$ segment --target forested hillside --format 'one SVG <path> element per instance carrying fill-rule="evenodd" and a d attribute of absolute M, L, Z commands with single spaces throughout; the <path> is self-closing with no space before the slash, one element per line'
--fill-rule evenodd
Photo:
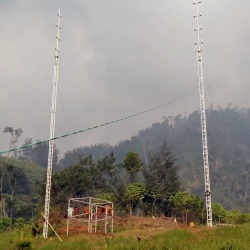
<path fill-rule="evenodd" d="M 34 210 L 40 197 L 38 189 L 40 184 L 44 182 L 45 172 L 43 168 L 36 164 L 31 162 L 18 160 L 13 158 L 0 157 L 0 198 L 1 196 L 0 203 L 1 207 L 0 208 L 1 217 L 3 216 L 7 216 L 11 218 L 23 217 L 26 218 L 31 218 L 34 212 Z"/>
<path fill-rule="evenodd" d="M 121 205 L 124 200 L 131 202 L 131 209 L 142 206 L 146 214 L 149 209 L 157 209 L 163 212 L 164 201 L 172 191 L 185 191 L 204 199 L 204 183 L 201 138 L 200 113 L 196 111 L 186 116 L 179 115 L 164 118 L 162 122 L 156 123 L 149 128 L 141 131 L 130 139 L 118 143 L 114 146 L 106 144 L 93 145 L 89 147 L 79 147 L 65 153 L 64 157 L 58 162 L 58 151 L 55 147 L 54 172 L 52 180 L 52 204 L 60 206 L 63 211 L 65 209 L 68 197 L 77 196 L 98 196 L 107 199 L 116 199 L 116 203 Z M 220 108 L 207 110 L 207 123 L 212 201 L 221 203 L 226 209 L 240 209 L 247 212 L 250 202 L 249 188 L 250 168 L 250 109 L 228 108 L 224 109 Z M 47 144 L 39 144 L 35 146 L 26 148 L 14 156 L 22 160 L 11 158 L 6 162 L 6 158 L 0 156 L 1 176 L 1 212 L 15 218 L 19 216 L 30 218 L 37 205 L 43 206 L 47 150 Z M 136 189 L 140 195 L 143 191 L 143 204 L 138 204 L 142 196 L 135 201 L 129 200 L 125 193 Z M 26 138 L 24 145 L 32 142 L 32 138 Z M 133 168 L 127 163 L 134 159 Z M 177 170 L 178 178 L 174 184 L 177 177 L 173 177 Z M 145 204 L 150 204 L 147 209 Z M 172 178 L 168 180 L 168 174 Z"/>
<path fill-rule="evenodd" d="M 143 160 L 144 164 L 147 165 L 150 154 L 158 150 L 164 141 L 170 147 L 177 159 L 182 187 L 193 194 L 197 194 L 202 197 L 204 192 L 204 184 L 201 137 L 200 114 L 196 111 L 186 116 L 180 115 L 167 117 L 161 122 L 153 124 L 150 128 L 141 131 L 135 136 L 128 140 L 121 141 L 114 146 L 103 144 L 93 145 L 89 147 L 79 147 L 67 152 L 60 161 L 61 166 L 66 167 L 91 154 L 94 159 L 100 159 L 113 152 L 117 163 L 120 163 L 125 156 L 127 152 L 133 151 L 138 153 Z M 207 110 L 207 124 L 209 156 L 212 196 L 213 201 L 220 202 L 227 208 L 236 208 L 247 209 L 250 202 L 249 188 L 250 166 L 250 109 L 240 108 L 227 108 L 223 109 L 219 107 L 216 110 L 211 108 Z"/>

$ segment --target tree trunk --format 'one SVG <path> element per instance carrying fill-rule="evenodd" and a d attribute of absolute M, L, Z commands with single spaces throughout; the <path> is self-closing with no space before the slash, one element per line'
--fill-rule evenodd
<path fill-rule="evenodd" d="M 5 175 L 6 171 L 6 166 L 4 165 L 1 166 L 1 171 L 0 186 L 0 211 L 1 209 L 0 213 L 1 217 L 8 217 L 6 212 L 5 209 L 5 201 L 3 195 L 3 179 Z M 6 160 L 7 162 L 7 159 Z"/>

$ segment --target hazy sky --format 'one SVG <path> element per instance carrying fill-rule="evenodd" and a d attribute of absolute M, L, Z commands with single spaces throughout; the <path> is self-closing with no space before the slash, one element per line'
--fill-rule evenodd
<path fill-rule="evenodd" d="M 56 27 L 57 18 L 56 13 L 61 8 L 62 21 L 57 109 L 55 134 L 58 135 L 90 127 L 148 109 L 176 98 L 189 92 L 198 85 L 196 54 L 194 43 L 196 39 L 194 31 L 195 23 L 193 17 L 195 10 L 191 0 L 83 0 L 0 0 L 0 52 L 1 56 L 0 67 L 1 84 L 0 99 L 0 131 L 6 126 L 11 126 L 15 129 L 21 127 L 24 131 L 17 145 L 22 145 L 25 138 L 44 139 L 49 138 L 49 131 Z M 250 0 L 203 0 L 201 4 L 204 47 L 203 45 L 204 77 L 207 108 L 211 103 L 224 107 L 228 104 L 250 107 L 249 89 L 250 69 L 250 27 Z M 195 91 L 184 98 L 156 111 L 125 121 L 56 141 L 56 145 L 62 152 L 79 146 L 105 142 L 114 144 L 121 140 L 129 138 L 140 130 L 149 127 L 155 122 L 162 121 L 162 117 L 187 112 L 199 109 L 199 92 Z M 0 132 L 0 151 L 8 149 L 10 135 Z"/>

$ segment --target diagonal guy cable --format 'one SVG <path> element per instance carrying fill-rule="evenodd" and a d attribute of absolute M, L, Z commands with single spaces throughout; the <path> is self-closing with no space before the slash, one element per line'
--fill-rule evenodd
<path fill-rule="evenodd" d="M 160 108 L 166 106 L 183 98 L 189 94 L 195 91 L 198 87 L 195 87 L 192 91 L 185 93 L 185 94 L 174 99 L 161 105 L 145 110 L 138 113 L 134 114 L 121 118 L 98 125 L 77 131 L 59 136 L 49 139 L 38 141 L 35 143 L 24 145 L 23 146 L 4 151 L 0 151 L 0 155 L 2 155 L 6 153 L 14 151 L 18 151 L 18 150 L 34 146 L 39 144 L 48 142 L 52 140 L 56 140 L 62 138 L 63 138 L 80 133 L 82 133 L 91 130 L 101 127 L 111 124 L 115 123 L 134 117 L 147 113 Z"/>

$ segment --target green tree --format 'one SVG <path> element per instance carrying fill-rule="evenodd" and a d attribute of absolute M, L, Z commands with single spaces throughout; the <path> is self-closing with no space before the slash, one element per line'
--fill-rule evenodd
<path fill-rule="evenodd" d="M 159 201 L 160 201 L 160 195 L 159 191 L 153 188 L 149 188 L 149 189 L 147 188 L 146 194 L 144 199 L 144 203 L 152 204 L 151 205 L 151 214 L 152 216 L 156 216 L 156 202 Z"/>
<path fill-rule="evenodd" d="M 17 175 L 15 171 L 14 170 L 14 166 L 9 164 L 6 165 L 7 171 L 8 183 L 10 191 L 11 191 L 10 198 L 11 196 L 10 205 L 10 215 L 11 221 L 13 218 L 13 207 L 14 203 L 13 205 L 14 194 L 16 190 L 17 186 Z"/>
<path fill-rule="evenodd" d="M 6 170 L 7 172 L 6 165 L 11 152 L 8 152 L 7 156 L 5 160 L 5 164 L 0 164 L 0 212 L 1 216 L 5 216 L 7 215 L 5 211 L 5 202 L 3 198 L 3 183 L 5 178 Z M 23 131 L 21 128 L 15 130 L 11 127 L 6 126 L 3 131 L 5 133 L 10 133 L 11 135 L 10 144 L 9 149 L 12 149 L 16 147 L 17 140 L 21 135 Z M 16 157 L 16 150 L 13 154 L 14 157 Z M 9 186 L 12 187 L 14 186 Z"/>
<path fill-rule="evenodd" d="M 139 213 L 139 208 L 138 206 L 145 196 L 146 192 L 146 185 L 140 182 L 135 182 L 137 183 L 129 183 L 124 186 L 124 192 L 123 196 L 126 203 L 129 204 L 129 211 L 131 216 L 134 208 L 138 207 L 138 215 Z"/>
<path fill-rule="evenodd" d="M 225 224 L 227 216 L 227 212 L 221 204 L 217 203 L 212 203 L 212 217 L 214 222 L 220 222 L 218 223 L 224 222 Z"/>
<path fill-rule="evenodd" d="M 48 164 L 48 154 L 49 146 L 48 142 L 44 142 L 22 149 L 22 155 L 18 158 L 21 160 L 26 160 L 37 163 L 38 164 L 41 166 L 46 168 Z M 56 145 L 54 145 L 53 156 L 53 165 L 57 164 L 58 162 L 59 156 L 58 158 L 59 152 L 59 151 L 56 147 Z M 24 143 L 23 146 L 26 146 L 32 144 L 32 138 L 26 138 Z"/>
<path fill-rule="evenodd" d="M 148 187 L 157 190 L 162 198 L 167 198 L 168 194 L 174 191 L 178 191 L 180 188 L 180 182 L 178 178 L 176 160 L 171 149 L 167 147 L 165 142 L 160 149 L 160 151 L 150 155 L 148 166 L 144 172 L 145 182 Z"/>
<path fill-rule="evenodd" d="M 115 171 L 116 167 L 114 163 L 115 163 L 115 158 L 113 152 L 111 153 L 103 158 L 103 159 L 97 161 L 96 167 L 103 178 L 107 177 L 112 179 L 113 176 Z"/>
<path fill-rule="evenodd" d="M 250 222 L 250 214 L 248 213 L 244 213 L 241 211 L 234 209 L 235 210 L 227 211 L 226 210 L 227 214 L 226 222 L 229 223 L 239 224 L 248 223 Z"/>
<path fill-rule="evenodd" d="M 36 158 L 36 155 L 34 151 L 34 146 L 27 146 L 33 143 L 32 140 L 32 138 L 26 138 L 22 146 L 26 147 L 22 149 L 21 152 L 22 152 L 20 157 L 18 158 L 21 160 L 27 160 L 33 162 L 35 162 Z"/>
<path fill-rule="evenodd" d="M 17 201 L 19 198 L 19 196 L 25 194 L 30 193 L 29 183 L 27 178 L 24 172 L 21 167 L 18 167 L 12 164 L 6 164 L 5 161 L 2 165 L 4 168 L 4 173 L 1 185 L 2 192 L 1 197 L 2 198 L 0 202 L 1 204 L 1 216 L 7 216 L 11 218 L 11 219 L 15 217 L 16 215 Z"/>
<path fill-rule="evenodd" d="M 61 208 L 63 208 L 67 202 L 67 198 L 72 197 L 78 197 L 91 196 L 96 197 L 103 193 L 108 193 L 113 194 L 116 192 L 115 181 L 115 175 L 116 167 L 114 163 L 115 159 L 113 153 L 112 153 L 97 162 L 93 160 L 91 155 L 82 159 L 78 163 L 71 166 L 67 168 L 64 168 L 57 172 L 52 176 L 52 188 L 51 190 L 52 204 L 57 205 Z M 44 184 L 40 191 L 42 197 L 45 191 L 45 187 Z"/>
<path fill-rule="evenodd" d="M 143 164 L 141 159 L 137 153 L 135 152 L 128 152 L 124 158 L 123 161 L 122 165 L 126 170 L 127 174 L 129 177 L 129 181 L 130 183 L 134 183 L 136 180 L 136 174 L 140 171 Z"/>
<path fill-rule="evenodd" d="M 188 224 L 188 221 L 200 220 L 201 214 L 202 216 L 203 203 L 198 196 L 195 196 L 186 192 L 179 192 L 170 194 L 168 199 L 169 205 L 170 208 L 177 217 L 182 217 L 182 220 L 187 222 Z"/>
<path fill-rule="evenodd" d="M 51 201 L 53 205 L 59 204 L 57 205 L 61 208 L 65 207 L 68 198 L 74 197 L 78 197 L 87 196 L 89 193 L 92 197 L 94 183 L 96 182 L 96 178 L 95 173 L 91 171 L 93 163 L 92 156 L 88 156 L 80 161 L 80 162 L 60 171 L 59 171 L 52 176 Z M 42 197 L 44 196 L 45 190 L 45 185 L 43 185 L 40 191 Z"/>

